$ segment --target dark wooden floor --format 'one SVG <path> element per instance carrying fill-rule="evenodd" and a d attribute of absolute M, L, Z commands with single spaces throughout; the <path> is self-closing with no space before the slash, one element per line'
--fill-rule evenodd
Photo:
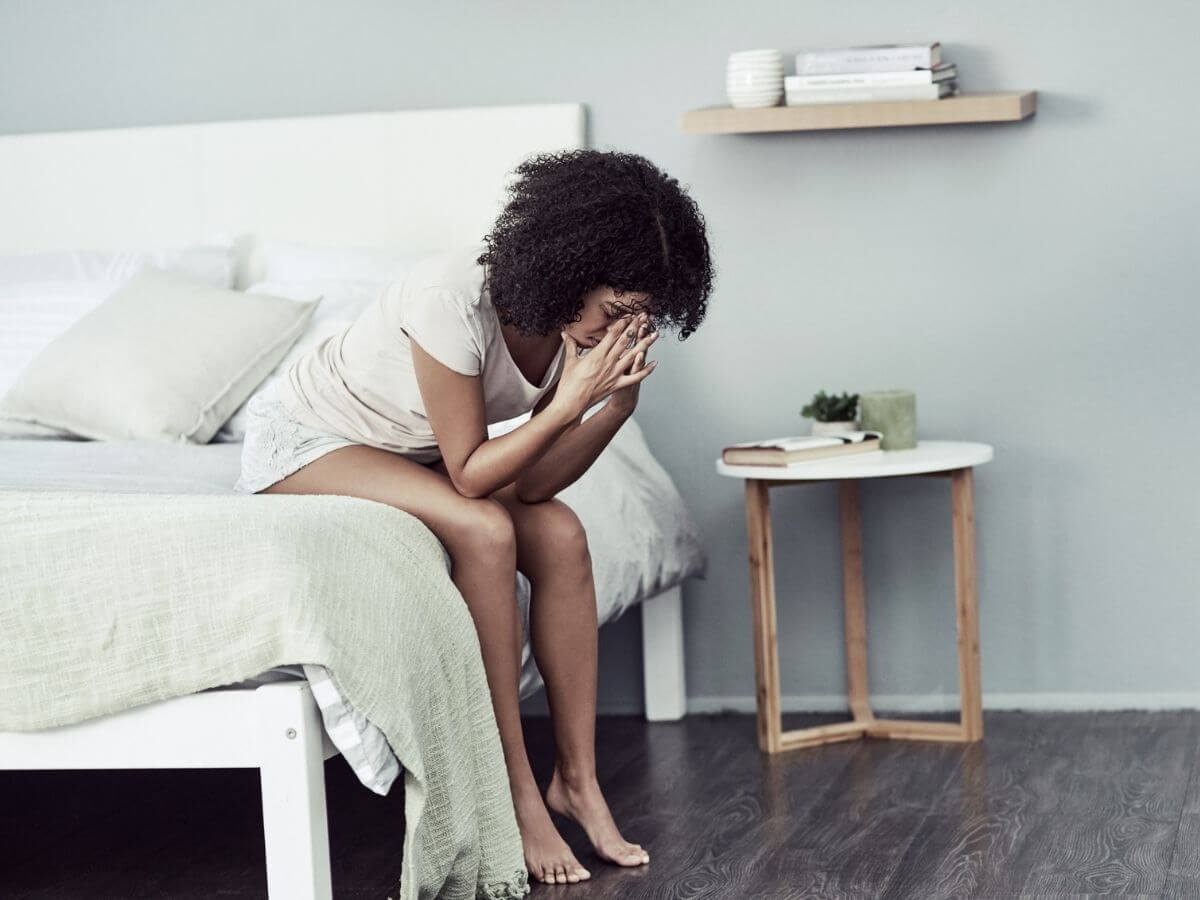
<path fill-rule="evenodd" d="M 600 779 L 624 834 L 647 847 L 653 861 L 637 870 L 619 869 L 594 858 L 580 829 L 559 819 L 564 835 L 594 877 L 576 885 L 534 885 L 531 897 L 614 898 L 960 898 L 1122 896 L 1200 898 L 1200 712 L 1057 714 L 985 713 L 985 741 L 973 746 L 875 740 L 839 744 L 767 757 L 756 749 L 752 716 L 692 716 L 680 723 L 649 725 L 634 717 L 604 717 L 598 725 Z M 258 777 L 252 771 L 189 771 L 0 773 L 0 897 L 265 897 Z M 403 790 L 381 798 L 360 786 L 340 756 L 326 762 L 334 893 L 337 898 L 385 898 L 399 877 L 403 824 Z M 553 762 L 547 719 L 528 719 L 525 726 L 536 771 L 544 780 Z M 787 729 L 844 717 L 785 716 Z"/>

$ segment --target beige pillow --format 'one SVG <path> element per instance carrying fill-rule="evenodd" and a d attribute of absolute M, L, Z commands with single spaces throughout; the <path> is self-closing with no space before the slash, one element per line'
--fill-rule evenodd
<path fill-rule="evenodd" d="M 50 343 L 21 372 L 0 405 L 0 416 L 66 430 L 82 437 L 105 440 L 136 439 L 206 443 L 276 366 L 305 328 L 320 299 L 305 302 L 214 288 L 152 268 L 144 268 Z"/>

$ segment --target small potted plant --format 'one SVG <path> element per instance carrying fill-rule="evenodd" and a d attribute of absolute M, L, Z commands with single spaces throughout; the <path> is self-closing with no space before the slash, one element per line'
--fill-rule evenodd
<path fill-rule="evenodd" d="M 840 396 L 828 395 L 823 390 L 815 394 L 811 400 L 801 411 L 801 416 L 814 418 L 811 433 L 815 435 L 859 430 L 856 414 L 859 396 L 855 394 L 844 393 Z"/>

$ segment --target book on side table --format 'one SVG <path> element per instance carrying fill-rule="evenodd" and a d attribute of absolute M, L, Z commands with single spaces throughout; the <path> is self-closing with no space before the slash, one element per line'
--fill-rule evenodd
<path fill-rule="evenodd" d="M 722 461 L 729 465 L 747 465 L 786 466 L 794 463 L 879 450 L 882 433 L 878 431 L 866 430 L 817 435 L 782 437 L 739 443 L 725 447 L 722 451 Z"/>

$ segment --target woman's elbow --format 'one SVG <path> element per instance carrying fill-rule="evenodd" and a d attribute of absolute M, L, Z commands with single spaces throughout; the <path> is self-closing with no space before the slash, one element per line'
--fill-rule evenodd
<path fill-rule="evenodd" d="M 470 499 L 477 499 L 487 496 L 489 492 L 467 481 L 462 480 L 458 478 L 451 478 L 451 483 L 459 494 Z"/>
<path fill-rule="evenodd" d="M 477 479 L 466 473 L 464 469 L 449 473 L 452 485 L 459 494 L 470 499 L 480 499 L 488 496 L 496 489 L 487 485 L 478 483 Z"/>

